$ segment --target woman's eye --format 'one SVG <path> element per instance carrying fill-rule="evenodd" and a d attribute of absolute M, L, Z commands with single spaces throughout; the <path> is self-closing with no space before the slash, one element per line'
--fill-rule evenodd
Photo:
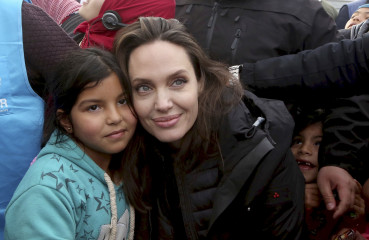
<path fill-rule="evenodd" d="M 100 108 L 99 107 L 98 105 L 91 105 L 93 106 L 89 106 L 88 109 L 90 111 L 96 111 Z"/>
<path fill-rule="evenodd" d="M 151 88 L 145 85 L 139 85 L 141 86 L 137 86 L 136 91 L 139 92 L 146 92 L 151 90 Z"/>
<path fill-rule="evenodd" d="M 180 86 L 184 84 L 185 82 L 186 84 L 186 80 L 184 79 L 176 79 L 173 83 L 174 86 Z"/>

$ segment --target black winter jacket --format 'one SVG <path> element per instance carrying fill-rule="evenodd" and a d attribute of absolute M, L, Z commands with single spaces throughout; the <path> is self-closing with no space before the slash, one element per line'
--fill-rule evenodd
<path fill-rule="evenodd" d="M 136 230 L 136 239 L 299 239 L 303 222 L 304 200 L 304 179 L 296 163 L 290 150 L 290 143 L 292 135 L 293 121 L 283 102 L 258 98 L 250 92 L 246 92 L 245 102 L 239 104 L 228 116 L 219 133 L 219 140 L 222 158 L 211 158 L 198 166 L 184 176 L 174 171 L 170 164 L 173 160 L 164 157 L 158 158 L 153 157 L 154 165 L 161 165 L 163 170 L 156 174 L 165 180 L 161 186 L 163 193 L 156 194 L 157 198 L 152 199 L 154 205 L 153 210 L 146 214 L 137 213 Z M 258 126 L 253 126 L 258 116 L 267 119 Z M 168 195 L 162 199 L 160 195 Z"/>
<path fill-rule="evenodd" d="M 305 50 L 315 48 L 329 42 L 337 41 L 340 35 L 337 32 L 334 20 L 326 13 L 322 6 L 318 1 L 306 0 L 282 0 L 284 2 L 273 0 L 176 0 L 176 18 L 185 24 L 189 32 L 197 39 L 200 44 L 209 54 L 211 58 L 225 62 L 230 65 L 236 65 L 248 62 L 254 62 L 261 59 L 295 53 Z"/>

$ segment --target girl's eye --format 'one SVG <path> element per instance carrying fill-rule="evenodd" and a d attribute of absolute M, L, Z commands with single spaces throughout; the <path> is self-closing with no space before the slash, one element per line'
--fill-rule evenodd
<path fill-rule="evenodd" d="M 117 102 L 122 105 L 126 105 L 127 104 L 127 100 L 126 99 L 122 99 Z"/>
<path fill-rule="evenodd" d="M 100 108 L 99 107 L 98 105 L 93 105 L 88 107 L 88 111 L 96 111 Z"/>
<path fill-rule="evenodd" d="M 151 90 L 151 88 L 146 85 L 140 85 L 136 87 L 136 91 L 139 92 L 143 92 L 141 93 L 146 92 L 147 92 Z"/>
<path fill-rule="evenodd" d="M 302 144 L 302 140 L 300 139 L 293 139 L 292 144 L 293 145 L 295 145 Z"/>
<path fill-rule="evenodd" d="M 187 82 L 185 79 L 179 78 L 181 79 L 177 79 L 173 82 L 173 86 L 181 86 Z"/>
<path fill-rule="evenodd" d="M 320 146 L 321 145 L 321 141 L 319 141 L 315 142 L 316 147 L 317 146 Z"/>

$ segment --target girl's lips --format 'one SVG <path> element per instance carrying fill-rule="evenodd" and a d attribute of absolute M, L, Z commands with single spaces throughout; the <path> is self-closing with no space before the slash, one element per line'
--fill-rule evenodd
<path fill-rule="evenodd" d="M 174 115 L 163 117 L 154 118 L 153 120 L 155 124 L 159 127 L 164 128 L 169 128 L 174 126 L 179 120 L 181 115 L 179 114 L 175 114 L 177 115 Z"/>
<path fill-rule="evenodd" d="M 122 129 L 122 130 L 115 131 L 110 133 L 111 134 L 106 135 L 106 137 L 115 139 L 120 138 L 125 134 L 125 130 Z"/>
<path fill-rule="evenodd" d="M 316 167 L 315 165 L 308 161 L 300 159 L 295 160 L 297 161 L 298 165 L 301 168 L 299 169 L 309 170 L 307 169 L 312 169 Z"/>

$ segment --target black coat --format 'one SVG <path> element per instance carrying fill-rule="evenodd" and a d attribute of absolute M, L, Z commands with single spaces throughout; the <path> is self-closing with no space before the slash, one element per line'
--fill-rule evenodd
<path fill-rule="evenodd" d="M 176 18 L 185 24 L 189 32 L 196 38 L 199 43 L 209 54 L 211 58 L 225 62 L 230 65 L 236 65 L 248 62 L 254 62 L 258 60 L 267 58 L 300 52 L 300 51 L 315 48 L 329 42 L 337 41 L 339 37 L 334 21 L 325 11 L 320 2 L 308 0 L 283 0 L 283 2 L 274 0 L 225 0 L 221 1 L 213 0 L 176 0 Z"/>
<path fill-rule="evenodd" d="M 219 142 L 222 158 L 210 158 L 185 175 L 180 174 L 168 166 L 171 160 L 161 158 L 154 164 L 163 166 L 163 171 L 157 174 L 166 180 L 162 183 L 163 194 L 167 195 L 168 205 L 160 196 L 152 201 L 158 203 L 149 214 L 137 214 L 136 239 L 299 239 L 303 222 L 304 200 L 304 179 L 290 150 L 290 144 L 292 136 L 293 121 L 282 101 L 260 99 L 247 91 L 245 101 L 232 111 L 223 125 L 219 133 Z M 267 119 L 258 126 L 252 126 L 259 116 Z"/>

